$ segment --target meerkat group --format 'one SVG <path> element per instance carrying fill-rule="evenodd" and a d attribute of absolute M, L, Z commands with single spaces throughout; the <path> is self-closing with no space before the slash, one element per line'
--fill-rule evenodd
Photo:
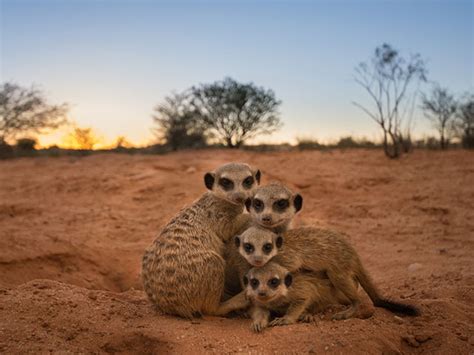
<path fill-rule="evenodd" d="M 360 284 L 375 305 L 400 314 L 415 315 L 419 313 L 415 307 L 392 301 L 382 297 L 360 261 L 359 256 L 343 234 L 329 230 L 312 227 L 290 228 L 293 217 L 302 209 L 303 197 L 278 182 L 260 187 L 261 172 L 245 164 L 231 163 L 217 168 L 214 172 L 205 174 L 204 181 L 209 191 L 190 206 L 183 209 L 167 224 L 143 256 L 142 275 L 144 288 L 149 298 L 160 312 L 190 318 L 204 314 L 222 316 L 234 311 L 249 309 L 254 331 L 259 332 L 268 326 L 287 325 L 300 321 L 307 322 L 315 319 L 314 314 L 335 303 L 349 305 L 348 309 L 334 315 L 333 319 L 346 319 L 355 315 L 360 303 L 358 288 Z M 270 320 L 271 314 L 277 314 L 276 318 Z"/>

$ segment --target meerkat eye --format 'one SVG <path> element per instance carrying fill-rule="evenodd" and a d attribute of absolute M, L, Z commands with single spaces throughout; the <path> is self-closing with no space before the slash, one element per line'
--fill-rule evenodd
<path fill-rule="evenodd" d="M 224 178 L 220 178 L 219 180 L 219 184 L 224 190 L 228 191 L 233 189 L 234 185 L 234 184 L 230 179 Z"/>
<path fill-rule="evenodd" d="M 246 253 L 249 254 L 253 252 L 254 250 L 254 246 L 252 244 L 248 243 L 244 243 L 243 247 Z"/>
<path fill-rule="evenodd" d="M 259 285 L 259 280 L 254 278 L 250 280 L 250 284 L 253 289 L 256 289 Z"/>
<path fill-rule="evenodd" d="M 254 180 L 253 176 L 250 176 L 248 177 L 243 180 L 243 187 L 247 189 L 250 189 L 254 183 Z"/>
<path fill-rule="evenodd" d="M 270 287 L 274 289 L 277 288 L 280 284 L 280 280 L 277 278 L 273 278 L 268 281 L 269 288 Z"/>
<path fill-rule="evenodd" d="M 289 201 L 286 199 L 279 199 L 281 200 L 277 200 L 273 205 L 274 209 L 278 211 L 282 211 L 288 208 L 289 206 Z"/>
<path fill-rule="evenodd" d="M 255 211 L 259 212 L 263 211 L 264 207 L 264 205 L 263 201 L 262 201 L 258 199 L 254 199 L 253 202 L 253 206 L 255 210 Z"/>
<path fill-rule="evenodd" d="M 273 245 L 270 243 L 265 243 L 262 248 L 263 252 L 267 254 L 269 254 L 272 250 L 273 249 Z"/>

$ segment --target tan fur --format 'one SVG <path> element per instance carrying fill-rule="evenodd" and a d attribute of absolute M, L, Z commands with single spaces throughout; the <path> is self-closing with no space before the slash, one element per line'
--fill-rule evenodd
<path fill-rule="evenodd" d="M 297 193 L 292 192 L 289 188 L 279 182 L 274 182 L 267 185 L 257 187 L 252 198 L 246 202 L 246 207 L 252 218 L 252 224 L 268 229 L 276 233 L 282 233 L 288 229 L 296 213 L 298 213 L 302 205 L 302 197 Z M 248 271 L 249 267 L 245 268 L 243 274 L 241 268 L 245 265 L 241 265 L 242 261 L 235 249 L 233 241 L 229 241 L 226 245 L 225 257 L 226 263 L 225 291 L 228 296 L 235 295 L 242 291 L 241 282 L 242 276 Z M 287 202 L 287 208 L 278 208 L 278 202 L 282 200 Z M 264 208 L 257 209 L 256 201 L 261 204 Z M 300 203 L 294 204 L 299 199 Z"/>
<path fill-rule="evenodd" d="M 345 311 L 337 313 L 333 318 L 338 319 L 345 319 L 351 317 L 355 314 L 360 303 L 360 299 L 357 290 L 357 284 L 354 280 L 358 281 L 376 306 L 387 308 L 393 311 L 413 315 L 417 315 L 417 310 L 413 307 L 386 300 L 382 297 L 360 261 L 359 256 L 343 234 L 330 230 L 311 227 L 303 227 L 290 230 L 279 236 L 283 238 L 282 246 L 277 254 L 271 257 L 271 261 L 280 265 L 292 272 L 305 270 L 318 273 L 324 273 L 335 288 L 343 294 L 351 302 L 351 307 Z M 265 229 L 257 227 L 251 227 L 241 234 L 240 241 L 239 254 L 245 258 L 247 262 L 256 266 L 262 266 L 255 264 L 255 255 L 249 254 L 242 249 L 242 245 L 247 242 L 259 245 L 271 241 L 275 244 L 279 235 Z M 241 261 L 237 262 L 237 255 L 232 255 L 233 261 L 241 276 L 249 266 Z M 263 263 L 269 260 L 262 257 Z M 261 252 L 258 246 L 255 250 Z"/>
<path fill-rule="evenodd" d="M 254 171 L 246 164 L 231 163 L 223 166 L 205 176 L 206 185 L 212 189 L 190 206 L 183 209 L 164 227 L 160 234 L 145 252 L 142 265 L 142 276 L 145 291 L 158 310 L 164 313 L 177 315 L 188 318 L 201 314 L 221 315 L 233 310 L 233 307 L 244 307 L 246 303 L 244 297 L 238 297 L 230 304 L 220 304 L 223 291 L 225 266 L 224 255 L 224 242 L 248 227 L 250 219 L 248 214 L 242 214 L 244 201 L 250 196 L 258 183 L 260 172 Z M 235 187 L 230 190 L 224 189 L 220 184 L 222 177 L 231 180 Z M 251 176 L 256 180 L 251 187 L 243 186 L 243 181 Z"/>
<path fill-rule="evenodd" d="M 323 310 L 333 303 L 347 303 L 349 300 L 341 293 L 334 288 L 329 280 L 321 279 L 309 272 L 290 273 L 287 269 L 273 262 L 269 262 L 262 267 L 250 269 L 246 276 L 246 296 L 251 300 L 252 304 L 250 312 L 253 321 L 252 326 L 253 331 L 259 332 L 269 325 L 272 326 L 293 324 L 299 321 L 304 322 L 315 321 L 314 314 Z M 273 288 L 269 285 L 269 281 L 275 278 L 281 281 L 277 288 Z M 270 312 L 276 313 L 280 316 L 269 322 Z M 254 288 L 251 283 L 255 281 L 257 279 L 259 283 L 258 287 Z M 288 287 L 285 283 L 286 278 L 290 278 L 291 283 Z"/>
<path fill-rule="evenodd" d="M 302 197 L 298 193 L 294 193 L 287 187 L 280 183 L 274 182 L 267 185 L 258 187 L 255 192 L 250 204 L 247 204 L 247 208 L 255 224 L 267 229 L 271 230 L 276 233 L 280 233 L 286 231 L 289 227 L 295 215 L 302 207 Z M 280 208 L 277 204 L 281 201 L 286 201 L 289 205 L 284 208 Z M 301 204 L 295 206 L 295 200 L 300 199 Z M 257 202 L 262 205 L 264 206 L 258 206 Z"/>

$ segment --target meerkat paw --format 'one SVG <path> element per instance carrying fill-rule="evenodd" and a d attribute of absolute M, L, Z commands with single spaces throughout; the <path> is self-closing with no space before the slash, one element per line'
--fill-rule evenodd
<path fill-rule="evenodd" d="M 252 324 L 251 328 L 253 332 L 259 333 L 261 332 L 267 327 L 268 323 L 267 321 L 254 321 Z"/>
<path fill-rule="evenodd" d="M 277 318 L 276 318 L 270 322 L 270 326 L 281 326 L 288 325 L 296 323 L 295 322 L 287 317 L 279 317 Z"/>
<path fill-rule="evenodd" d="M 348 319 L 354 316 L 355 312 L 355 309 L 351 307 L 351 308 L 348 309 L 344 311 L 339 312 L 333 315 L 332 319 L 335 320 L 343 320 Z"/>
<path fill-rule="evenodd" d="M 312 314 L 306 313 L 299 317 L 299 321 L 301 322 L 308 323 L 315 323 L 319 320 L 317 316 Z"/>

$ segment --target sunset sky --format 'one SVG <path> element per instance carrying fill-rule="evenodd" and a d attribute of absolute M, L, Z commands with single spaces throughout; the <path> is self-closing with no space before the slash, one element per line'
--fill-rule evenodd
<path fill-rule="evenodd" d="M 377 45 L 388 42 L 405 54 L 418 52 L 427 60 L 430 80 L 437 81 L 457 95 L 473 89 L 474 55 L 474 18 L 473 1 L 440 0 L 398 1 L 182 1 L 43 0 L 25 1 L 1 0 L 1 81 L 12 81 L 25 86 L 37 83 L 54 103 L 69 102 L 71 107 L 70 117 L 81 126 L 91 126 L 108 141 L 125 134 L 133 143 L 142 144 L 152 139 L 152 108 L 173 91 L 181 91 L 193 85 L 222 79 L 228 75 L 241 82 L 252 81 L 258 85 L 273 89 L 282 102 L 281 111 L 283 129 L 271 136 L 260 138 L 265 142 L 293 141 L 297 137 L 314 137 L 327 142 L 347 134 L 372 139 L 378 139 L 378 127 L 352 104 L 353 99 L 368 104 L 368 97 L 353 81 L 354 68 L 359 62 L 368 59 Z M 415 132 L 418 136 L 435 133 L 418 111 Z M 41 138 L 46 145 L 60 139 L 58 135 Z"/>

